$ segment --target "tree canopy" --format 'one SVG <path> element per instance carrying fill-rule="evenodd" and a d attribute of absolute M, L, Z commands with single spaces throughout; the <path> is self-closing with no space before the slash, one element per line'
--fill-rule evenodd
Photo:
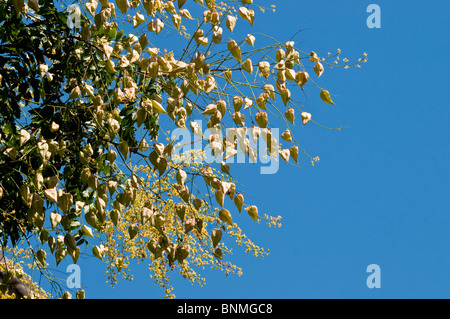
<path fill-rule="evenodd" d="M 207 266 L 239 275 L 242 270 L 226 259 L 231 252 L 223 238 L 234 240 L 248 252 L 264 256 L 268 252 L 248 239 L 236 221 L 236 214 L 245 213 L 252 221 L 264 221 L 270 226 L 280 226 L 281 217 L 268 215 L 254 203 L 245 201 L 243 188 L 233 176 L 230 163 L 258 162 L 264 158 L 281 159 L 296 166 L 300 163 L 317 162 L 295 139 L 295 129 L 310 123 L 327 128 L 313 120 L 306 107 L 296 102 L 307 90 L 319 95 L 325 104 L 335 104 L 329 91 L 317 84 L 328 66 L 349 68 L 367 60 L 365 55 L 354 63 L 339 59 L 340 53 L 319 56 L 316 52 L 299 48 L 293 39 L 278 40 L 251 29 L 258 14 L 276 10 L 274 5 L 262 6 L 261 1 L 159 0 L 74 1 L 70 6 L 50 0 L 0 0 L 0 233 L 3 252 L 19 260 L 23 258 L 50 279 L 49 258 L 54 258 L 57 264 L 68 257 L 76 264 L 80 254 L 93 255 L 105 262 L 108 280 L 114 285 L 118 276 L 133 278 L 129 263 L 134 260 L 149 262 L 150 276 L 164 289 L 166 297 L 175 297 L 169 278 L 170 271 L 177 271 L 187 280 L 201 284 L 204 280 L 198 271 Z M 166 32 L 171 34 L 170 42 L 160 36 Z"/>

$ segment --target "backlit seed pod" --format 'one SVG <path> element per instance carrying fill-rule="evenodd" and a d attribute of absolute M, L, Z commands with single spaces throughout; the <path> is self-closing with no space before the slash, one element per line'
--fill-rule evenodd
<path fill-rule="evenodd" d="M 238 112 L 236 112 L 232 114 L 232 117 L 235 123 L 241 126 L 245 125 L 245 117 L 242 113 Z"/>
<path fill-rule="evenodd" d="M 291 133 L 289 129 L 288 129 L 284 132 L 283 132 L 281 136 L 283 140 L 287 141 L 288 142 L 292 142 L 292 138 Z"/>
<path fill-rule="evenodd" d="M 267 78 L 270 74 L 270 63 L 266 61 L 262 61 L 258 63 L 258 66 L 259 70 L 264 77 Z"/>
<path fill-rule="evenodd" d="M 283 102 L 285 106 L 286 106 L 291 97 L 291 93 L 289 89 L 285 88 L 281 90 L 280 94 Z"/>
<path fill-rule="evenodd" d="M 221 171 L 229 175 L 230 173 L 230 168 L 228 164 L 222 161 L 221 164 Z"/>
<path fill-rule="evenodd" d="M 261 133 L 261 131 L 260 127 L 256 126 L 252 126 L 250 129 L 250 135 L 254 143 L 256 144 L 259 137 Z"/>
<path fill-rule="evenodd" d="M 290 149 L 290 155 L 295 162 L 298 163 L 298 158 L 299 150 L 297 146 L 292 146 Z"/>
<path fill-rule="evenodd" d="M 238 96 L 234 96 L 233 101 L 233 106 L 235 111 L 238 112 L 241 108 L 243 104 L 244 101 L 242 97 Z"/>
<path fill-rule="evenodd" d="M 218 110 L 211 116 L 210 120 L 211 122 L 211 126 L 213 126 L 221 122 L 222 118 L 222 115 L 220 111 Z"/>
<path fill-rule="evenodd" d="M 241 3 L 245 5 L 250 4 L 254 3 L 253 2 L 253 0 L 241 0 Z"/>
<path fill-rule="evenodd" d="M 211 19 L 210 21 L 212 26 L 214 26 L 218 24 L 219 22 L 220 17 L 218 12 L 217 11 L 213 11 L 211 14 Z"/>
<path fill-rule="evenodd" d="M 240 7 L 239 10 L 239 14 L 243 19 L 247 21 L 253 26 L 254 20 L 254 14 L 255 16 L 254 10 L 246 8 L 247 7 Z"/>
<path fill-rule="evenodd" d="M 203 136 L 201 129 L 201 128 L 198 122 L 193 122 L 193 120 L 190 124 L 191 131 L 195 134 L 194 135 L 198 136 L 202 138 Z"/>
<path fill-rule="evenodd" d="M 286 77 L 285 70 L 278 70 L 277 75 L 277 81 L 284 82 L 286 81 Z"/>
<path fill-rule="evenodd" d="M 212 40 L 215 44 L 219 44 L 221 42 L 222 38 L 223 29 L 219 26 L 215 26 L 214 28 L 213 37 L 212 35 Z"/>
<path fill-rule="evenodd" d="M 244 110 L 249 108 L 253 105 L 253 101 L 250 99 L 246 97 L 244 99 Z"/>
<path fill-rule="evenodd" d="M 232 217 L 229 211 L 228 210 L 223 208 L 219 213 L 219 219 L 226 223 L 233 226 Z"/>
<path fill-rule="evenodd" d="M 251 59 L 247 59 L 242 65 L 242 68 L 246 71 L 251 74 L 253 73 L 253 67 Z"/>
<path fill-rule="evenodd" d="M 116 0 L 117 7 L 118 7 L 122 14 L 126 14 L 126 13 L 130 7 L 128 0 Z"/>
<path fill-rule="evenodd" d="M 225 195 L 222 190 L 217 190 L 215 193 L 215 198 L 218 204 L 222 207 L 223 207 L 224 203 Z"/>
<path fill-rule="evenodd" d="M 179 169 L 176 174 L 176 178 L 177 182 L 181 185 L 184 185 L 185 180 L 186 182 L 187 177 L 187 173 L 181 169 Z"/>
<path fill-rule="evenodd" d="M 129 146 L 127 141 L 124 140 L 119 143 L 119 150 L 124 157 L 126 159 L 128 156 L 129 150 Z"/>
<path fill-rule="evenodd" d="M 177 30 L 179 30 L 181 25 L 181 16 L 177 14 L 173 14 L 172 17 L 172 21 L 175 26 Z"/>
<path fill-rule="evenodd" d="M 318 76 L 319 77 L 323 74 L 324 70 L 324 69 L 323 65 L 319 62 L 318 61 L 314 67 L 314 70 L 315 72 Z"/>
<path fill-rule="evenodd" d="M 231 69 L 228 69 L 224 71 L 223 74 L 227 82 L 230 82 L 232 74 L 232 73 Z"/>
<path fill-rule="evenodd" d="M 215 104 L 209 104 L 205 109 L 201 114 L 207 115 L 211 115 L 215 113 L 217 109 L 217 105 Z"/>
<path fill-rule="evenodd" d="M 279 61 L 274 67 L 274 69 L 279 70 L 284 70 L 286 68 L 285 61 L 283 60 Z"/>
<path fill-rule="evenodd" d="M 256 103 L 258 107 L 262 109 L 266 109 L 266 104 L 269 98 L 269 95 L 266 93 L 261 93 L 257 99 L 256 98 Z"/>
<path fill-rule="evenodd" d="M 298 71 L 295 75 L 295 82 L 301 87 L 302 87 L 308 82 L 309 78 L 309 74 L 306 72 Z"/>
<path fill-rule="evenodd" d="M 205 10 L 203 13 L 203 19 L 204 23 L 207 23 L 211 21 L 211 14 L 212 14 L 210 10 Z"/>
<path fill-rule="evenodd" d="M 227 28 L 231 31 L 229 32 L 233 32 L 234 28 L 236 24 L 236 18 L 234 16 L 228 15 L 227 18 L 226 24 Z"/>
<path fill-rule="evenodd" d="M 221 113 L 222 117 L 225 116 L 226 110 L 226 102 L 223 100 L 218 100 L 216 103 L 217 106 L 217 110 Z"/>
<path fill-rule="evenodd" d="M 271 100 L 275 100 L 275 90 L 273 86 L 274 85 L 269 84 L 265 84 L 263 88 L 264 88 L 265 93 L 266 93 L 273 99 Z"/>
<path fill-rule="evenodd" d="M 302 112 L 301 115 L 303 126 L 307 124 L 311 119 L 311 114 L 306 112 Z"/>
<path fill-rule="evenodd" d="M 106 70 L 110 73 L 114 73 L 116 72 L 115 68 L 115 64 L 112 60 L 108 60 L 106 64 Z"/>
<path fill-rule="evenodd" d="M 213 247 L 216 247 L 217 245 L 220 241 L 222 237 L 222 230 L 218 228 L 216 228 L 212 230 L 211 236 Z"/>
<path fill-rule="evenodd" d="M 321 99 L 328 104 L 332 104 L 333 105 L 334 103 L 331 98 L 330 93 L 326 90 L 322 90 L 320 94 Z"/>
<path fill-rule="evenodd" d="M 252 46 L 254 46 L 255 38 L 253 35 L 249 34 L 248 34 L 246 38 L 247 45 L 248 44 Z"/>
<path fill-rule="evenodd" d="M 234 202 L 239 211 L 240 213 L 244 202 L 244 196 L 241 194 L 239 194 L 234 197 Z"/>
<path fill-rule="evenodd" d="M 279 62 L 282 60 L 284 60 L 286 58 L 286 54 L 284 50 L 280 48 L 280 49 L 277 50 L 276 55 L 276 61 Z"/>
<path fill-rule="evenodd" d="M 289 162 L 290 150 L 288 149 L 283 149 L 279 151 L 280 156 L 287 162 Z"/>
<path fill-rule="evenodd" d="M 294 48 L 295 43 L 293 41 L 289 41 L 285 43 L 286 48 L 287 52 L 288 53 L 292 52 Z"/>
<path fill-rule="evenodd" d="M 20 137 L 19 142 L 20 144 L 18 145 L 22 146 L 30 139 L 31 135 L 29 132 L 24 129 L 21 129 L 20 132 Z"/>
<path fill-rule="evenodd" d="M 296 74 L 294 70 L 290 68 L 287 68 L 285 71 L 285 75 L 287 80 L 291 81 L 295 81 L 295 74 Z"/>
<path fill-rule="evenodd" d="M 256 221 L 258 218 L 258 208 L 256 206 L 252 205 L 253 206 L 246 207 L 245 209 L 249 215 L 252 219 L 252 220 Z"/>
<path fill-rule="evenodd" d="M 228 43 L 228 49 L 234 58 L 239 62 L 241 61 L 241 50 L 239 46 L 237 44 L 235 40 L 230 40 Z"/>
<path fill-rule="evenodd" d="M 292 124 L 294 124 L 295 117 L 295 113 L 294 109 L 290 108 L 288 108 L 285 112 L 285 116 L 288 121 Z"/>
<path fill-rule="evenodd" d="M 107 160 L 111 163 L 113 163 L 115 160 L 117 156 L 117 153 L 112 149 L 110 149 L 107 155 Z"/>
<path fill-rule="evenodd" d="M 190 13 L 187 9 L 183 9 L 179 11 L 180 15 L 184 18 L 191 20 L 193 20 L 193 19 Z"/>
<path fill-rule="evenodd" d="M 264 128 L 267 126 L 268 121 L 268 117 L 266 112 L 259 112 L 255 114 L 255 120 L 259 126 L 259 127 Z"/>
<path fill-rule="evenodd" d="M 316 53 L 313 50 L 310 54 L 311 58 L 310 56 L 310 62 L 319 62 L 320 60 Z"/>

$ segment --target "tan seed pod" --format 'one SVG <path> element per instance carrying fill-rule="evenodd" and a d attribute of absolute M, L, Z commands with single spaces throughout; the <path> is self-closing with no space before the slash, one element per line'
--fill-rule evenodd
<path fill-rule="evenodd" d="M 285 112 L 285 116 L 288 121 L 292 124 L 294 124 L 295 117 L 295 113 L 294 109 L 290 108 L 288 108 Z"/>

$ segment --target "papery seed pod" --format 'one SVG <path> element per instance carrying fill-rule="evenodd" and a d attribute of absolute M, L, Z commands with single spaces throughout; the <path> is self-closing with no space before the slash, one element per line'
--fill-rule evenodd
<path fill-rule="evenodd" d="M 229 69 L 225 70 L 223 73 L 225 78 L 227 82 L 230 82 L 231 80 L 232 75 L 232 71 Z"/>
<path fill-rule="evenodd" d="M 234 16 L 228 15 L 227 18 L 226 24 L 227 28 L 231 31 L 229 32 L 233 32 L 234 28 L 236 24 L 236 18 Z"/>
<path fill-rule="evenodd" d="M 19 143 L 20 147 L 22 146 L 30 139 L 31 135 L 29 132 L 24 129 L 22 129 L 20 130 L 20 134 Z"/>
<path fill-rule="evenodd" d="M 229 175 L 230 173 L 230 168 L 228 164 L 222 161 L 221 164 L 221 171 Z"/>
<path fill-rule="evenodd" d="M 290 149 L 290 155 L 295 162 L 298 163 L 298 158 L 299 150 L 297 146 L 292 146 Z"/>
<path fill-rule="evenodd" d="M 258 63 L 258 66 L 259 70 L 264 77 L 267 78 L 270 74 L 270 63 L 266 61 L 262 61 Z"/>
<path fill-rule="evenodd" d="M 236 112 L 240 111 L 240 110 L 242 106 L 244 101 L 242 97 L 238 96 L 234 96 L 233 101 L 233 105 L 234 109 Z"/>
<path fill-rule="evenodd" d="M 205 109 L 201 114 L 208 115 L 210 115 L 214 114 L 217 110 L 217 105 L 215 104 L 209 104 Z"/>
<path fill-rule="evenodd" d="M 275 90 L 273 86 L 274 85 L 269 84 L 265 84 L 263 88 L 264 88 L 265 93 L 266 93 L 273 99 L 271 100 L 275 100 Z"/>
<path fill-rule="evenodd" d="M 242 65 L 242 68 L 246 71 L 251 74 L 253 73 L 253 67 L 251 59 L 247 59 Z"/>
<path fill-rule="evenodd" d="M 332 104 L 333 106 L 334 102 L 331 99 L 330 93 L 326 90 L 322 90 L 320 94 L 321 99 L 326 103 L 328 104 Z"/>
<path fill-rule="evenodd" d="M 283 149 L 279 151 L 280 156 L 287 162 L 289 162 L 290 150 L 288 149 Z"/>
<path fill-rule="evenodd" d="M 250 108 L 253 104 L 253 100 L 250 99 L 246 97 L 244 99 L 244 110 Z"/>
<path fill-rule="evenodd" d="M 245 209 L 249 215 L 252 219 L 252 220 L 256 221 L 258 218 L 258 208 L 256 206 L 252 205 L 253 206 L 246 207 Z"/>
<path fill-rule="evenodd" d="M 119 150 L 124 157 L 126 159 L 128 156 L 129 150 L 129 146 L 127 141 L 124 140 L 120 142 L 118 148 L 119 146 Z"/>
<path fill-rule="evenodd" d="M 228 49 L 234 58 L 239 62 L 241 61 L 241 50 L 239 46 L 237 44 L 235 40 L 230 40 L 228 43 Z"/>
<path fill-rule="evenodd" d="M 302 87 L 308 82 L 309 78 L 309 74 L 307 72 L 303 72 L 299 71 L 295 74 L 295 82 L 301 87 Z"/>
<path fill-rule="evenodd" d="M 266 103 L 268 102 L 269 96 L 267 93 L 261 93 L 257 99 L 256 98 L 256 103 L 258 107 L 262 109 L 266 109 Z"/>
<path fill-rule="evenodd" d="M 282 100 L 285 106 L 286 106 L 289 100 L 290 100 L 291 94 L 290 90 L 286 88 L 283 88 L 280 93 Z"/>
<path fill-rule="evenodd" d="M 239 14 L 243 19 L 247 21 L 253 26 L 254 20 L 254 14 L 255 16 L 254 10 L 246 8 L 247 7 L 240 7 L 239 10 Z"/>
<path fill-rule="evenodd" d="M 179 11 L 180 15 L 184 18 L 191 20 L 193 20 L 193 19 L 190 13 L 187 9 L 183 9 Z"/>
<path fill-rule="evenodd" d="M 311 114 L 306 112 L 302 112 L 301 115 L 303 126 L 305 126 L 311 119 Z"/>
<path fill-rule="evenodd" d="M 291 81 L 295 81 L 295 76 L 296 74 L 294 70 L 290 68 L 286 68 L 285 72 L 285 76 L 287 80 Z"/>
<path fill-rule="evenodd" d="M 118 7 L 122 14 L 126 14 L 126 13 L 130 7 L 128 0 L 116 0 L 117 7 Z"/>
<path fill-rule="evenodd" d="M 256 144 L 259 137 L 261 133 L 261 131 L 260 127 L 256 126 L 252 126 L 250 129 L 250 135 L 254 143 Z"/>
<path fill-rule="evenodd" d="M 286 58 L 286 54 L 284 50 L 280 48 L 276 52 L 276 61 L 279 62 L 282 60 L 284 60 Z"/>
<path fill-rule="evenodd" d="M 230 225 L 233 225 L 232 218 L 232 217 L 229 211 L 228 210 L 223 208 L 219 213 L 219 218 L 224 222 Z"/>
<path fill-rule="evenodd" d="M 215 44 L 219 44 L 221 42 L 222 38 L 223 29 L 221 27 L 217 26 L 215 26 L 214 28 L 213 37 L 212 35 L 212 40 Z"/>
<path fill-rule="evenodd" d="M 247 44 L 252 45 L 250 46 L 254 46 L 255 38 L 253 35 L 249 34 L 247 34 L 246 40 Z"/>
<path fill-rule="evenodd" d="M 233 121 L 237 124 L 241 126 L 244 126 L 245 124 L 245 117 L 242 113 L 238 112 L 236 112 L 232 114 Z"/>
<path fill-rule="evenodd" d="M 211 236 L 213 247 L 216 247 L 217 245 L 220 241 L 222 237 L 222 230 L 218 228 L 216 228 L 212 230 Z"/>
<path fill-rule="evenodd" d="M 181 26 L 181 16 L 177 14 L 173 14 L 172 17 L 172 21 L 175 26 L 177 30 L 179 30 Z"/>
<path fill-rule="evenodd" d="M 281 136 L 283 140 L 287 141 L 288 142 L 292 142 L 292 138 L 291 133 L 289 129 L 288 129 L 284 132 L 283 132 Z"/>
<path fill-rule="evenodd" d="M 310 54 L 311 58 L 310 56 L 310 62 L 319 62 L 320 60 L 316 53 L 317 52 L 312 51 Z"/>
<path fill-rule="evenodd" d="M 241 194 L 237 194 L 234 198 L 234 202 L 239 211 L 240 213 L 244 202 L 244 196 Z"/>
<path fill-rule="evenodd" d="M 217 106 L 217 110 L 221 113 L 222 117 L 225 116 L 226 110 L 226 102 L 223 100 L 218 100 L 216 103 Z"/>
<path fill-rule="evenodd" d="M 266 112 L 259 112 L 255 114 L 255 120 L 259 126 L 259 127 L 264 128 L 267 126 L 268 121 L 268 117 Z"/>
<path fill-rule="evenodd" d="M 323 65 L 319 62 L 318 61 L 314 67 L 314 70 L 315 72 L 318 76 L 319 77 L 323 74 L 324 70 L 324 69 Z"/>
<path fill-rule="evenodd" d="M 292 124 L 294 124 L 295 117 L 295 113 L 294 109 L 290 108 L 288 108 L 285 112 L 285 116 L 288 121 Z"/>

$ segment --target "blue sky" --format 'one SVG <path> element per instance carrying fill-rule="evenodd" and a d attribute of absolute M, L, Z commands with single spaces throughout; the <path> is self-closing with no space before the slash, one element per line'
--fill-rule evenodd
<path fill-rule="evenodd" d="M 242 228 L 256 243 L 270 250 L 270 255 L 261 260 L 236 249 L 230 260 L 242 267 L 244 272 L 242 276 L 225 276 L 221 271 L 203 271 L 207 280 L 204 288 L 189 284 L 174 273 L 173 282 L 177 298 L 449 298 L 450 241 L 449 172 L 447 161 L 450 134 L 446 126 L 450 113 L 448 108 L 449 64 L 447 60 L 449 31 L 447 14 L 450 10 L 450 2 L 440 0 L 424 1 L 304 1 L 284 0 L 277 3 L 277 13 L 257 14 L 252 32 L 268 33 L 283 42 L 288 41 L 298 29 L 304 30 L 294 38 L 305 51 L 315 50 L 320 56 L 341 49 L 343 55 L 353 61 L 367 51 L 369 62 L 360 68 L 327 70 L 319 83 L 331 92 L 336 105 L 330 106 L 321 102 L 317 91 L 311 87 L 307 88 L 308 101 L 305 105 L 319 123 L 332 127 L 347 126 L 351 128 L 339 132 L 326 130 L 314 125 L 299 128 L 294 132 L 301 145 L 312 155 L 320 157 L 320 162 L 313 167 L 303 158 L 302 168 L 282 164 L 275 175 L 260 175 L 256 165 L 243 165 L 232 168 L 245 187 L 246 198 L 257 204 L 261 211 L 283 216 L 281 228 L 274 229 L 242 218 Z M 120 281 L 114 289 L 105 284 L 104 269 L 99 261 L 81 260 L 82 281 L 88 298 L 160 298 L 163 292 L 151 281 L 145 264 L 136 265 L 134 282 Z M 373 2 L 381 7 L 381 29 L 368 29 L 366 8 Z M 366 267 L 377 263 L 381 269 L 381 289 L 368 289 Z"/>

